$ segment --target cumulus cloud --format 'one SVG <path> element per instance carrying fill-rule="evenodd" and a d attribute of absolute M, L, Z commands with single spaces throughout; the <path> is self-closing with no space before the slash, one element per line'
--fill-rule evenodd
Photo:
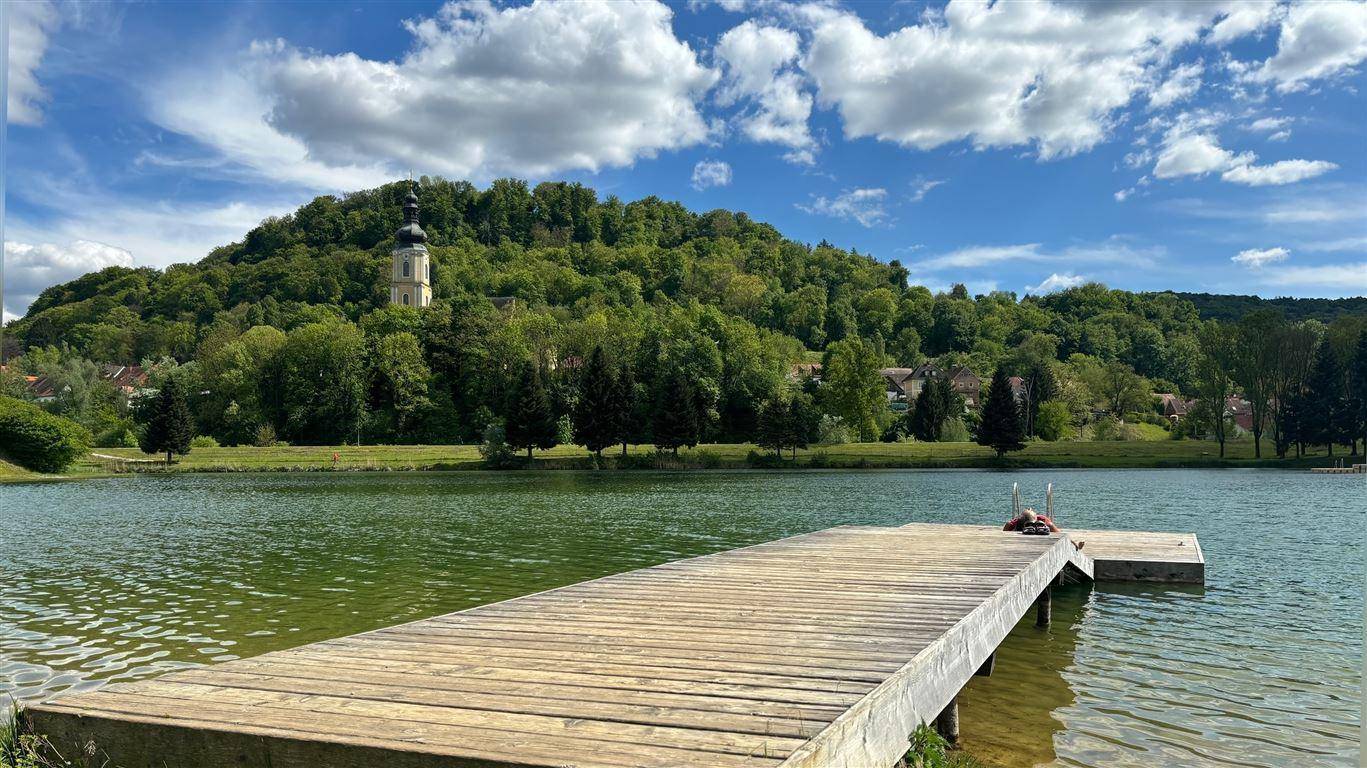
<path fill-rule="evenodd" d="M 1215 24 L 1206 38 L 1207 42 L 1216 45 L 1222 45 L 1265 28 L 1275 21 L 1282 12 L 1282 8 L 1275 3 L 1262 0 L 1251 1 L 1230 4 L 1222 18 Z"/>
<path fill-rule="evenodd" d="M 48 96 L 39 82 L 36 73 L 48 46 L 48 37 L 59 27 L 60 17 L 54 4 L 46 0 L 34 2 L 11 3 L 9 7 L 10 12 L 7 105 L 7 121 L 12 124 L 39 125 L 43 116 L 42 105 Z"/>
<path fill-rule="evenodd" d="M 1249 70 L 1244 75 L 1248 81 L 1273 84 L 1279 92 L 1291 92 L 1306 89 L 1311 81 L 1340 75 L 1350 71 L 1367 58 L 1367 2 L 1306 2 L 1290 6 L 1281 25 L 1276 54 Z"/>
<path fill-rule="evenodd" d="M 1087 151 L 1108 136 L 1117 111 L 1159 81 L 1172 51 L 1194 40 L 1218 18 L 1216 6 L 1195 3 L 1123 4 L 980 3 L 953 1 L 940 12 L 927 13 L 921 22 L 879 36 L 853 14 L 815 5 L 805 7 L 812 39 L 802 65 L 815 81 L 821 103 L 839 109 L 847 137 L 870 137 L 927 150 L 953 141 L 968 140 L 977 148 L 1033 145 L 1042 160 Z M 1183 70 L 1160 99 L 1178 100 L 1192 86 L 1193 74 Z"/>
<path fill-rule="evenodd" d="M 1158 178 L 1172 178 L 1191 175 L 1200 176 L 1219 171 L 1223 180 L 1250 186 L 1284 185 L 1315 177 L 1337 169 L 1337 165 L 1328 161 L 1293 159 L 1258 165 L 1257 154 L 1250 152 L 1235 153 L 1221 147 L 1217 139 L 1210 133 L 1184 133 L 1179 129 L 1169 132 L 1154 167 L 1154 176 Z"/>
<path fill-rule="evenodd" d="M 7 318 L 21 316 L 42 291 L 52 285 L 70 280 L 89 272 L 112 266 L 133 266 L 133 255 L 122 248 L 88 240 L 77 240 L 65 244 L 49 243 L 34 244 L 10 240 L 4 243 L 5 264 L 5 304 L 3 308 Z"/>
<path fill-rule="evenodd" d="M 791 149 L 785 157 L 795 162 L 809 164 L 814 161 L 816 143 L 807 127 L 814 98 L 805 90 L 802 76 L 790 68 L 799 57 L 799 37 L 794 31 L 758 24 L 751 19 L 723 34 L 715 48 L 715 55 L 724 65 L 725 77 L 716 99 L 724 106 L 744 102 L 750 106 L 737 118 L 740 129 L 749 140 L 781 144 Z"/>
<path fill-rule="evenodd" d="M 1079 275 L 1064 273 L 1052 273 L 1037 285 L 1024 287 L 1027 294 L 1042 295 L 1082 285 L 1087 282 L 1087 278 Z"/>
<path fill-rule="evenodd" d="M 1264 249 L 1249 249 L 1241 251 L 1230 259 L 1233 263 L 1259 269 L 1268 264 L 1286 260 L 1290 253 L 1288 249 L 1281 247 L 1275 247 Z"/>
<path fill-rule="evenodd" d="M 1176 67 L 1162 84 L 1149 95 L 1149 104 L 1151 108 L 1163 108 L 1188 99 L 1195 95 L 1200 88 L 1204 62 L 1197 61 Z"/>
<path fill-rule="evenodd" d="M 853 220 L 865 227 L 875 227 L 887 221 L 889 216 L 885 208 L 886 190 L 881 188 L 860 188 L 845 192 L 833 198 L 822 196 L 816 197 L 810 205 L 797 204 L 796 207 L 808 213 L 826 215 L 845 220 Z"/>
<path fill-rule="evenodd" d="M 692 173 L 691 184 L 694 189 L 701 191 L 709 187 L 726 186 L 730 184 L 732 179 L 732 170 L 729 164 L 723 161 L 703 160 L 695 165 Z"/>
<path fill-rule="evenodd" d="M 555 3 L 539 0 L 527 6 L 499 7 L 483 2 L 448 3 L 433 17 L 407 23 L 415 42 L 400 61 L 376 61 L 352 53 L 322 55 L 278 41 L 252 45 L 238 66 L 215 68 L 215 74 L 191 73 L 179 87 L 154 89 L 155 114 L 166 127 L 192 136 L 266 174 L 293 173 L 299 182 L 328 188 L 393 169 L 485 178 L 502 173 L 547 175 L 566 170 L 626 166 L 641 158 L 705 141 L 710 130 L 696 103 L 718 78 L 671 29 L 671 9 L 655 1 Z"/>

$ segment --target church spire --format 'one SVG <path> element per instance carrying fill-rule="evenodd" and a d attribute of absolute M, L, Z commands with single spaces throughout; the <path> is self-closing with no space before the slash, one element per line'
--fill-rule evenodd
<path fill-rule="evenodd" d="M 410 189 L 403 206 L 404 216 L 404 223 L 395 234 L 396 240 L 404 244 L 422 244 L 428 238 L 419 223 L 419 206 L 415 186 L 410 178 Z"/>

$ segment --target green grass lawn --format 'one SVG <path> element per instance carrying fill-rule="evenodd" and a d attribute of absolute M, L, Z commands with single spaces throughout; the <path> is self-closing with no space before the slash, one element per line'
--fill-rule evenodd
<path fill-rule="evenodd" d="M 1120 442 L 1034 442 L 998 463 L 989 449 L 972 443 L 864 443 L 813 447 L 798 451 L 796 465 L 826 467 L 1070 467 L 1307 466 L 1327 464 L 1322 450 L 1305 459 L 1278 461 L 1265 441 L 1265 459 L 1254 461 L 1252 440 L 1227 442 L 1225 460 L 1218 459 L 1218 445 L 1205 441 L 1157 439 L 1145 434 L 1145 439 Z M 477 469 L 483 466 L 476 446 L 391 445 L 387 446 L 307 446 L 195 448 L 170 467 L 171 471 L 224 471 L 435 470 Z M 631 446 L 630 467 L 737 468 L 748 466 L 747 457 L 753 452 L 765 453 L 752 444 L 714 444 L 681 451 L 678 463 L 669 456 L 659 462 L 652 461 L 652 446 Z M 95 453 L 119 458 L 88 457 L 73 468 L 73 472 L 166 471 L 160 458 L 146 456 L 136 449 L 96 449 Z M 576 446 L 563 446 L 535 453 L 534 466 L 548 468 L 591 468 L 588 452 Z M 620 448 L 604 452 L 614 467 Z"/>

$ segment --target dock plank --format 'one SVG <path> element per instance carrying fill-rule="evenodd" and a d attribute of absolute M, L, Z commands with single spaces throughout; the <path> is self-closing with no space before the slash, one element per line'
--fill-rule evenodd
<path fill-rule="evenodd" d="M 93 741 L 114 764 L 137 768 L 166 765 L 370 768 L 373 764 L 411 768 L 491 766 L 885 766 L 895 762 L 916 724 L 935 719 L 1048 585 L 1067 567 L 1090 577 L 1114 566 L 1134 577 L 1185 576 L 1205 561 L 1193 536 L 1082 531 L 1044 537 L 1022 536 L 979 526 L 913 524 L 901 527 L 845 526 L 602 578 L 433 618 L 58 699 L 30 709 L 34 729 L 67 746 Z M 1087 541 L 1080 554 L 1071 539 Z"/>

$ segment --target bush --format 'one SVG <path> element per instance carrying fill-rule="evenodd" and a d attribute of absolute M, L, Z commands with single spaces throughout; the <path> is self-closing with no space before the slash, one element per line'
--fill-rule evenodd
<path fill-rule="evenodd" d="M 518 466 L 519 461 L 512 447 L 506 441 L 504 425 L 499 422 L 492 422 L 483 430 L 484 440 L 479 446 L 479 452 L 488 467 L 494 469 L 504 469 Z"/>
<path fill-rule="evenodd" d="M 220 447 L 220 443 L 214 437 L 207 435 L 200 435 L 193 437 L 190 444 L 192 448 L 215 448 Z"/>
<path fill-rule="evenodd" d="M 966 442 L 972 439 L 967 426 L 965 424 L 963 419 L 956 417 L 947 420 L 943 426 L 940 441 L 943 442 Z"/>
<path fill-rule="evenodd" d="M 48 413 L 36 405 L 8 397 L 0 397 L 0 452 L 19 465 L 38 472 L 60 472 L 91 448 L 92 438 L 88 430 L 73 421 Z"/>
<path fill-rule="evenodd" d="M 255 431 L 253 438 L 253 444 L 257 447 L 271 447 L 279 444 L 276 432 L 272 424 L 266 423 L 258 426 Z"/>
<path fill-rule="evenodd" d="M 855 441 L 856 435 L 840 417 L 827 414 L 822 416 L 818 429 L 818 443 L 828 445 L 848 444 Z"/>
<path fill-rule="evenodd" d="M 1071 426 L 1071 416 L 1067 404 L 1061 401 L 1051 400 L 1040 404 L 1035 423 L 1036 432 L 1042 440 L 1053 442 L 1061 439 L 1066 436 Z"/>

